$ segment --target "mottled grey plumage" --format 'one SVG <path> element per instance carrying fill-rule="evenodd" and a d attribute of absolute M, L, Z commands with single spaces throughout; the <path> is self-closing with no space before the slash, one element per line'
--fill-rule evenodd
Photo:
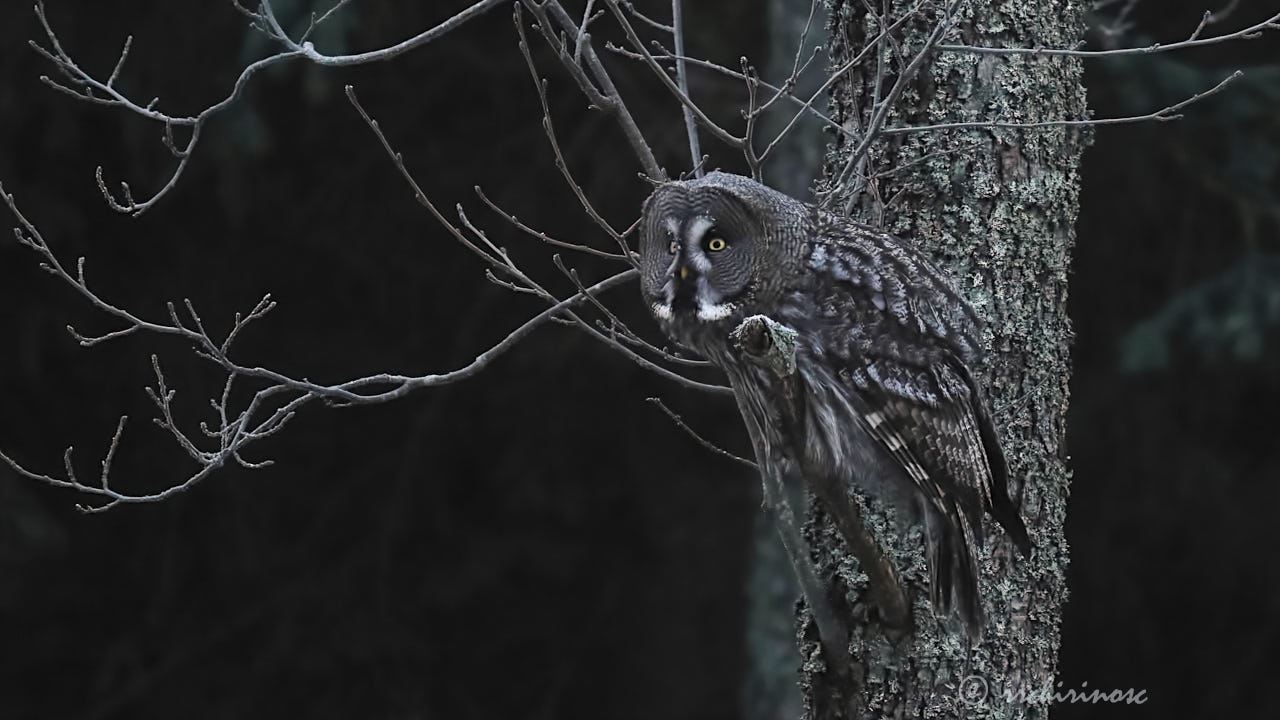
<path fill-rule="evenodd" d="M 774 457 L 804 477 L 825 505 L 851 502 L 843 490 L 852 481 L 876 496 L 916 509 L 924 522 L 932 604 L 938 616 L 958 615 L 972 637 L 980 634 L 983 623 L 974 551 L 981 542 L 981 519 L 984 508 L 1005 528 L 1025 555 L 1031 547 L 1022 521 L 1007 492 L 1007 467 L 983 394 L 970 369 L 980 354 L 978 322 L 971 307 L 921 253 L 891 236 L 789 198 L 745 177 L 716 172 L 696 180 L 663 184 L 646 201 L 640 227 L 642 292 L 649 307 L 668 337 L 704 355 L 726 372 L 756 444 L 762 467 Z M 754 360 L 778 333 L 742 321 L 757 314 L 794 331 L 794 372 Z M 838 518 L 842 508 L 827 508 Z"/>

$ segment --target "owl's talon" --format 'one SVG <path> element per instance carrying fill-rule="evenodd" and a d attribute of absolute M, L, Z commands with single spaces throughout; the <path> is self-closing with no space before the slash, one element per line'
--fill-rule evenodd
<path fill-rule="evenodd" d="M 771 369 L 780 377 L 787 377 L 795 373 L 796 365 L 796 345 L 797 331 L 764 315 L 754 315 L 745 319 L 730 333 L 729 337 L 744 357 L 756 364 Z"/>

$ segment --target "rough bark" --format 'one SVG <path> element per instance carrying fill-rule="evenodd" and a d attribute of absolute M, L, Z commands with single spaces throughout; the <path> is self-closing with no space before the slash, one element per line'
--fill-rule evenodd
<path fill-rule="evenodd" d="M 872 147 L 871 173 L 912 164 L 876 182 L 850 205 L 853 216 L 924 245 L 986 318 L 985 339 L 989 348 L 983 376 L 1010 465 L 1013 487 L 1036 548 L 1029 559 L 1019 558 L 999 528 L 988 521 L 986 546 L 980 555 L 987 624 L 984 641 L 972 650 L 961 632 L 939 624 L 929 607 L 920 534 L 903 534 L 890 509 L 863 503 L 869 526 L 904 572 L 913 601 L 914 632 L 896 642 L 875 622 L 865 578 L 826 517 L 812 517 L 807 533 L 822 570 L 836 578 L 833 596 L 844 598 L 857 622 L 850 646 L 856 672 L 848 680 L 825 673 L 810 622 L 802 623 L 803 684 L 808 717 L 1047 717 L 1050 703 L 1035 694 L 1054 685 L 1067 556 L 1063 527 L 1069 479 L 1063 437 L 1068 394 L 1070 327 L 1066 312 L 1067 284 L 1078 198 L 1078 160 L 1088 138 L 1077 130 L 1057 128 L 1030 130 L 971 130 L 892 136 Z M 1078 60 L 940 53 L 908 89 L 890 119 L 889 126 L 993 119 L 1029 121 L 1088 117 Z M 1070 47 L 1083 32 L 1083 6 L 1078 0 L 1007 0 L 1001 3 L 966 3 L 956 23 L 965 42 L 973 45 Z M 856 54 L 873 32 L 863 0 L 830 0 L 830 51 L 835 66 Z M 865 124 L 875 72 L 873 63 L 834 88 L 831 112 L 848 127 Z M 827 177 L 838 173 L 852 144 L 836 139 L 828 156 Z M 919 48 L 928 26 L 922 21 L 908 27 L 900 38 L 908 49 Z M 893 2 L 896 18 L 909 4 Z"/>

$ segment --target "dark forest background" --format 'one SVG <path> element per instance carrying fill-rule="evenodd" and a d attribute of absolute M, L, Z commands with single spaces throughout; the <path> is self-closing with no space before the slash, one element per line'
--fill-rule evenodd
<path fill-rule="evenodd" d="M 248 453 L 278 463 L 263 471 L 226 470 L 174 500 L 82 516 L 75 496 L 0 470 L 0 718 L 733 718 L 742 716 L 744 589 L 760 485 L 745 469 L 698 448 L 644 398 L 658 394 L 712 439 L 747 452 L 735 406 L 668 385 L 572 328 L 549 326 L 474 380 L 378 407 L 306 410 L 285 432 Z M 1070 307 L 1077 332 L 1069 436 L 1074 474 L 1067 530 L 1072 549 L 1061 659 L 1063 688 L 1146 688 L 1146 706 L 1059 706 L 1058 717 L 1276 717 L 1280 602 L 1274 516 L 1280 505 L 1280 246 L 1280 33 L 1250 42 L 1086 65 L 1091 103 L 1099 117 L 1141 114 L 1201 90 L 1238 67 L 1247 77 L 1172 123 L 1100 128 L 1087 155 Z M 165 301 L 189 297 L 218 332 L 268 291 L 281 305 L 240 341 L 239 358 L 327 382 L 388 370 L 413 374 L 459 367 L 540 307 L 484 281 L 481 267 L 422 210 L 341 91 L 351 82 L 439 206 L 462 202 L 493 237 L 544 277 L 556 276 L 549 252 L 481 208 L 473 184 L 529 223 L 561 238 L 600 240 L 555 171 L 508 13 L 499 10 L 393 63 L 336 72 L 296 63 L 256 78 L 240 106 L 215 120 L 176 192 L 139 220 L 115 215 L 99 198 L 93 168 L 151 191 L 172 166 L 155 124 L 57 95 L 37 79 L 53 70 L 25 45 L 42 35 L 26 1 L 0 6 L 0 177 L 65 261 L 84 254 L 91 285 L 126 308 L 163 318 Z M 119 413 L 132 416 L 113 473 L 121 490 L 160 489 L 192 472 L 190 460 L 149 418 L 150 353 L 158 353 L 182 413 L 195 425 L 220 378 L 182 344 L 140 335 L 82 350 L 62 329 L 112 330 L 8 233 L 0 234 L 0 448 L 28 466 L 55 473 L 70 443 L 82 474 L 93 477 Z M 242 66 L 265 51 L 227 2 L 110 2 L 51 2 L 48 14 L 83 67 L 108 73 L 125 35 L 136 35 L 122 87 L 181 113 L 221 98 Z M 539 55 L 571 166 L 614 225 L 630 224 L 647 189 L 610 121 L 590 114 L 570 80 Z M 380 47 L 440 21 L 465 3 L 354 3 L 317 42 L 332 52 Z M 692 52 L 730 63 L 766 42 L 763 2 L 689 3 Z M 667 166 L 685 165 L 675 105 L 620 59 L 612 66 Z M 1197 24 L 1203 4 L 1151 0 L 1139 6 L 1130 43 L 1180 40 Z M 739 85 L 697 73 L 692 91 L 728 119 L 741 99 Z M 651 331 L 633 287 L 609 297 L 622 316 Z M 1275 13 L 1273 2 L 1240 2 L 1228 30 Z M 602 278 L 606 267 L 575 259 L 585 278 Z"/>

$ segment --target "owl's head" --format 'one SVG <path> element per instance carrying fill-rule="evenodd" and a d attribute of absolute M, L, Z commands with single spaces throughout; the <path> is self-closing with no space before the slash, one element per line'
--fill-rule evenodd
<path fill-rule="evenodd" d="M 690 329 L 700 325 L 720 325 L 742 319 L 748 311 L 757 311 L 786 269 L 787 241 L 798 236 L 803 205 L 744 176 L 713 172 L 700 179 L 662 184 L 646 201 L 639 229 L 642 292 L 651 312 L 664 324 Z"/>

